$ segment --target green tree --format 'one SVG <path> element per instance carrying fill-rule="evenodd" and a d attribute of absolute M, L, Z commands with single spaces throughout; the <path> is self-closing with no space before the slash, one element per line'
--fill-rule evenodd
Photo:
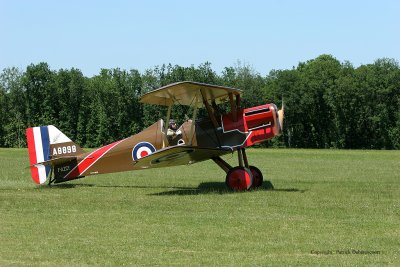
<path fill-rule="evenodd" d="M 6 118 L 8 117 L 8 112 L 6 105 L 6 95 L 5 90 L 1 84 L 0 85 L 0 147 L 4 147 L 5 146 L 4 142 L 4 138 L 5 132 L 4 126 L 6 122 Z"/>
<path fill-rule="evenodd" d="M 191 81 L 235 87 L 243 90 L 242 101 L 242 108 L 273 102 L 280 108 L 282 97 L 285 102 L 285 119 L 283 135 L 266 144 L 276 146 L 326 148 L 347 148 L 400 149 L 400 70 L 398 62 L 392 59 L 382 58 L 372 63 L 355 68 L 348 62 L 342 63 L 330 55 L 322 55 L 314 59 L 299 63 L 297 67 L 289 70 L 273 70 L 264 78 L 249 65 L 238 62 L 235 66 L 225 68 L 221 75 L 217 75 L 208 62 L 195 66 L 163 65 L 147 70 L 142 74 L 136 70 L 104 69 L 96 76 L 86 79 L 78 69 L 52 71 L 46 63 L 30 64 L 24 73 L 15 68 L 4 69 L 0 76 L 0 146 L 19 147 L 25 145 L 25 127 L 53 124 L 82 146 L 94 147 L 115 141 L 136 133 L 161 118 L 165 119 L 167 108 L 162 106 L 144 105 L 138 102 L 142 94 L 165 85 L 181 81 Z M 191 116 L 191 110 L 185 106 L 175 106 L 172 115 L 180 124 L 185 119 L 185 115 Z M 220 108 L 228 111 L 229 105 Z M 203 109 L 199 115 L 206 115 Z"/>
<path fill-rule="evenodd" d="M 78 135 L 79 111 L 83 107 L 84 102 L 82 102 L 83 98 L 85 83 L 85 79 L 80 70 L 74 69 L 66 70 L 62 69 L 58 71 L 55 77 L 55 86 L 57 90 L 57 104 L 59 108 L 58 119 L 56 127 L 57 127 L 70 138 L 73 140 L 76 140 Z"/>
<path fill-rule="evenodd" d="M 22 80 L 22 84 L 26 90 L 27 104 L 28 126 L 49 125 L 57 121 L 59 112 L 57 91 L 55 87 L 55 72 L 49 69 L 48 63 L 40 63 L 36 65 L 32 64 L 28 66 Z"/>
<path fill-rule="evenodd" d="M 306 131 L 304 131 L 304 138 L 306 138 L 306 145 L 309 147 L 324 148 L 331 147 L 335 139 L 332 133 L 335 133 L 335 126 L 333 123 L 333 116 L 332 111 L 326 100 L 329 93 L 335 86 L 336 81 L 339 77 L 341 68 L 341 63 L 330 55 L 322 55 L 314 59 L 309 61 L 305 64 L 300 64 L 298 68 L 297 68 L 300 73 L 301 82 L 300 85 L 300 92 L 301 96 L 299 105 L 304 113 L 305 119 L 303 121 Z"/>
<path fill-rule="evenodd" d="M 300 99 L 301 97 L 298 91 L 300 84 L 300 76 L 298 70 L 292 69 L 294 70 L 272 70 L 266 78 L 266 84 L 264 88 L 264 98 L 269 100 L 269 102 L 276 103 L 280 109 L 282 107 L 282 98 L 285 104 L 285 115 L 283 133 L 277 146 L 298 147 L 306 147 L 301 137 L 304 131 L 303 119 L 303 115 L 299 105 Z"/>
<path fill-rule="evenodd" d="M 379 59 L 373 64 L 363 65 L 355 70 L 357 86 L 361 97 L 360 103 L 362 103 L 360 115 L 358 119 L 357 129 L 359 134 L 358 138 L 360 141 L 358 146 L 362 148 L 371 148 L 375 149 L 384 148 L 393 148 L 396 141 L 392 139 L 393 137 L 392 133 L 396 131 L 396 124 L 399 108 L 400 80 L 398 63 L 393 60 L 383 59 Z"/>
<path fill-rule="evenodd" d="M 265 104 L 267 100 L 264 96 L 265 96 L 264 92 L 266 84 L 266 80 L 249 65 L 247 64 L 242 64 L 239 60 L 235 67 L 231 67 L 225 68 L 222 74 L 221 81 L 222 85 L 240 89 L 243 90 L 243 94 L 241 104 L 243 109 L 244 108 Z"/>
<path fill-rule="evenodd" d="M 142 123 L 143 127 L 147 127 L 162 117 L 165 121 L 166 112 L 166 108 L 162 106 L 158 106 L 154 105 L 144 104 L 142 107 L 142 112 L 143 116 L 142 119 Z M 156 66 L 155 70 L 148 69 L 144 73 L 141 78 L 142 82 L 142 90 L 143 94 L 155 89 L 161 87 L 159 76 L 160 72 Z M 162 73 L 161 71 L 161 75 L 163 75 Z"/>
<path fill-rule="evenodd" d="M 25 132 L 26 124 L 26 98 L 24 89 L 21 82 L 23 74 L 18 68 L 5 68 L 0 76 L 0 82 L 2 89 L 3 100 L 1 105 L 2 107 L 2 127 L 2 137 L 3 146 L 10 147 L 22 147 L 26 146 Z"/>
<path fill-rule="evenodd" d="M 359 91 L 355 77 L 355 70 L 349 62 L 345 62 L 342 66 L 340 77 L 336 80 L 336 86 L 327 93 L 326 99 L 333 112 L 333 120 L 335 132 L 333 132 L 335 141 L 335 147 L 340 148 L 346 148 L 359 147 L 359 134 L 358 123 L 360 118 L 360 114 L 362 110 L 362 104 L 361 95 Z"/>

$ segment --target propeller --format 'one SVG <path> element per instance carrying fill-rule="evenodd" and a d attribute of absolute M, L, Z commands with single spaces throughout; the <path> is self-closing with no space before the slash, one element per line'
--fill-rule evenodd
<path fill-rule="evenodd" d="M 282 97 L 282 106 L 280 110 L 278 112 L 278 116 L 280 129 L 281 133 L 283 131 L 283 127 L 284 113 L 284 102 Z"/>

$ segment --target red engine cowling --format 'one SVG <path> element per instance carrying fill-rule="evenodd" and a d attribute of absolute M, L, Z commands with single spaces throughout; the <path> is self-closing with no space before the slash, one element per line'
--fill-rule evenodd
<path fill-rule="evenodd" d="M 237 119 L 238 120 L 234 121 L 232 112 L 223 116 L 222 118 L 223 132 L 238 131 L 244 133 L 248 133 L 249 135 L 242 147 L 250 146 L 257 143 L 270 139 L 277 135 L 279 135 L 281 130 L 278 122 L 278 118 L 277 107 L 273 104 L 267 104 L 242 110 L 237 113 Z"/>

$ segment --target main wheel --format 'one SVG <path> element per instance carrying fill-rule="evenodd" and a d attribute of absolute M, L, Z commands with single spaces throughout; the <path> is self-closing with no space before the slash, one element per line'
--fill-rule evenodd
<path fill-rule="evenodd" d="M 241 191 L 248 190 L 251 186 L 253 181 L 252 172 L 248 169 L 243 167 L 237 166 L 239 167 L 235 167 L 228 171 L 226 178 L 226 183 L 229 188 L 235 191 Z"/>
<path fill-rule="evenodd" d="M 263 182 L 263 177 L 262 173 L 257 167 L 253 166 L 249 166 L 249 168 L 252 174 L 253 178 L 252 188 L 256 188 L 261 186 Z"/>

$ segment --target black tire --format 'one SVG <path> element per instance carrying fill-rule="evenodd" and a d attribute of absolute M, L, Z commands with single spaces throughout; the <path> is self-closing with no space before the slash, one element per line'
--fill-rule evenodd
<path fill-rule="evenodd" d="M 263 182 L 263 177 L 262 173 L 257 167 L 253 166 L 249 166 L 249 168 L 252 174 L 253 178 L 252 188 L 257 188 L 261 186 L 262 186 Z"/>

